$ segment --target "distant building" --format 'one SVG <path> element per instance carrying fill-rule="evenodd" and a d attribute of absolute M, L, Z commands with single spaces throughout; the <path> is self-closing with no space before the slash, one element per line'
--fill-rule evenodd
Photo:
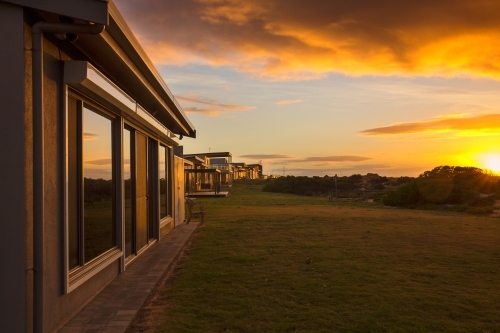
<path fill-rule="evenodd" d="M 190 173 L 196 172 L 195 178 L 199 179 L 200 185 L 195 187 L 195 191 L 211 190 L 226 191 L 228 192 L 233 182 L 233 167 L 231 163 L 232 159 L 232 156 L 230 152 L 215 152 L 211 153 L 184 154 L 184 158 L 195 163 L 194 168 L 197 169 L 206 169 L 206 172 L 192 171 L 186 171 Z M 203 165 L 197 168 L 197 165 L 195 161 L 204 161 Z"/>
<path fill-rule="evenodd" d="M 248 164 L 248 167 L 253 169 L 253 178 L 251 179 L 263 179 L 263 169 L 262 164 Z"/>

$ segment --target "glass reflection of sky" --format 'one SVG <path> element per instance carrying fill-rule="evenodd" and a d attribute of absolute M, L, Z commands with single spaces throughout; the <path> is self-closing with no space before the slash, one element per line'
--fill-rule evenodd
<path fill-rule="evenodd" d="M 165 161 L 166 151 L 166 147 L 160 145 L 159 150 L 159 178 L 161 179 L 165 179 Z"/>
<path fill-rule="evenodd" d="M 159 148 L 159 176 L 160 198 L 160 220 L 168 215 L 167 194 L 166 171 L 166 153 L 167 151 L 165 146 L 160 145 Z"/>
<path fill-rule="evenodd" d="M 84 212 L 83 213 L 84 219 L 83 223 L 84 247 L 84 262 L 88 262 L 102 254 L 116 245 L 116 238 L 114 229 L 113 214 L 113 204 L 114 200 L 113 181 L 112 159 L 113 155 L 112 142 L 113 133 L 112 120 L 89 109 L 85 106 L 82 113 L 82 123 L 83 141 L 82 145 L 83 163 Z"/>
<path fill-rule="evenodd" d="M 84 172 L 84 177 L 97 179 L 101 178 L 107 180 L 112 179 L 112 121 L 84 107 L 83 114 L 83 150 Z"/>
<path fill-rule="evenodd" d="M 123 132 L 123 154 L 124 164 L 123 169 L 124 175 L 124 179 L 130 179 L 131 171 L 130 161 L 131 155 L 130 143 L 131 139 L 131 133 L 129 130 L 125 129 Z"/>

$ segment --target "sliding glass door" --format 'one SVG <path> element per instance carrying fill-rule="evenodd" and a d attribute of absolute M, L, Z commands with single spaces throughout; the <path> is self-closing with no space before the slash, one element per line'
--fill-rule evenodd
<path fill-rule="evenodd" d="M 123 140 L 124 162 L 125 203 L 125 256 L 130 257 L 138 253 L 149 244 L 149 240 L 150 229 L 149 222 L 149 200 L 148 195 L 149 191 L 148 184 L 148 137 L 130 127 L 126 126 L 124 130 Z"/>
<path fill-rule="evenodd" d="M 135 146 L 136 157 L 135 162 L 136 166 L 135 174 L 136 178 L 135 187 L 136 222 L 136 241 L 137 251 L 138 251 L 148 244 L 148 183 L 147 179 L 148 175 L 148 164 L 147 137 L 141 133 L 136 132 L 136 148 Z"/>

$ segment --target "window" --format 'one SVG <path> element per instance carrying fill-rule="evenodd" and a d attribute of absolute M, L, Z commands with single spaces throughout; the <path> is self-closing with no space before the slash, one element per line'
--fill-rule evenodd
<path fill-rule="evenodd" d="M 160 195 L 159 199 L 160 203 L 160 220 L 170 215 L 170 202 L 168 192 L 168 183 L 167 179 L 168 171 L 168 164 L 169 156 L 167 155 L 168 149 L 165 145 L 159 145 L 159 154 L 158 158 L 159 164 L 159 183 Z"/>
<path fill-rule="evenodd" d="M 67 155 L 66 174 L 66 237 L 65 252 L 66 278 L 66 292 L 70 292 L 100 271 L 120 258 L 124 268 L 158 239 L 160 220 L 172 215 L 170 169 L 171 149 L 150 137 L 155 134 L 139 124 L 129 123 L 105 107 L 73 90 L 68 90 L 66 122 L 67 130 L 66 151 Z"/>
<path fill-rule="evenodd" d="M 152 154 L 149 147 L 155 145 L 156 141 L 152 140 L 145 134 L 129 125 L 125 125 L 123 132 L 123 165 L 125 200 L 124 217 L 125 245 L 125 254 L 126 262 L 129 263 L 131 259 L 142 252 L 155 239 L 156 231 L 152 216 L 154 200 L 148 199 L 151 196 L 157 199 L 158 195 L 154 194 L 151 176 L 152 173 L 150 169 L 153 165 L 152 161 L 156 161 L 156 155 Z M 155 167 L 158 162 L 154 162 Z"/>
<path fill-rule="evenodd" d="M 125 257 L 129 257 L 133 252 L 133 205 L 132 198 L 133 194 L 132 173 L 132 162 L 134 157 L 132 153 L 133 138 L 131 128 L 125 127 L 123 134 L 123 138 L 124 180 L 125 202 L 124 204 L 125 208 Z"/>
<path fill-rule="evenodd" d="M 68 97 L 68 264 L 70 270 L 85 265 L 117 245 L 116 229 L 115 206 L 116 195 L 115 186 L 113 130 L 115 119 L 94 107 L 72 97 Z"/>

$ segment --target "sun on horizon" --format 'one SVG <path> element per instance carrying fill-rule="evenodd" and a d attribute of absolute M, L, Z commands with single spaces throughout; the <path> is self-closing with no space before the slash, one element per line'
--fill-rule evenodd
<path fill-rule="evenodd" d="M 485 154 L 483 157 L 483 161 L 482 166 L 483 164 L 484 168 L 490 170 L 496 174 L 500 174 L 500 154 L 498 153 L 488 153 L 490 154 Z"/>

